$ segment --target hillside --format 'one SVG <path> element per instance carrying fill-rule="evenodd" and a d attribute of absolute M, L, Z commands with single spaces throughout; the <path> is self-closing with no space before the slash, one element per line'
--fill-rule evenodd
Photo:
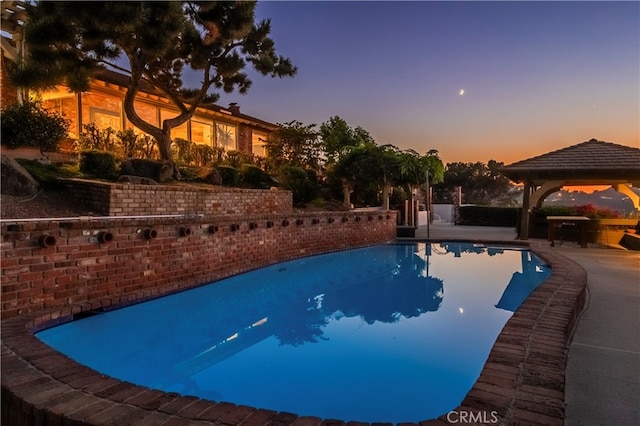
<path fill-rule="evenodd" d="M 632 202 L 628 197 L 618 192 L 611 188 L 591 193 L 587 193 L 580 191 L 571 191 L 563 190 L 550 195 L 544 202 L 545 205 L 582 205 L 591 204 L 598 208 L 614 210 L 620 212 L 622 216 L 631 216 L 635 211 Z M 635 187 L 631 189 L 636 193 L 640 195 L 640 189 Z"/>

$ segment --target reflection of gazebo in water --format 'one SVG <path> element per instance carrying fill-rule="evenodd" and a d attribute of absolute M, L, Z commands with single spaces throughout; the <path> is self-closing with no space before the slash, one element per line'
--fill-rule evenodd
<path fill-rule="evenodd" d="M 611 185 L 615 190 L 628 196 L 636 209 L 640 209 L 640 197 L 630 188 L 640 186 L 640 149 L 592 139 L 585 142 L 514 163 L 502 168 L 501 172 L 514 182 L 524 183 L 523 205 L 519 233 L 519 239 L 528 239 L 529 225 L 532 208 L 539 208 L 546 197 L 566 186 L 603 185 Z"/>
<path fill-rule="evenodd" d="M 536 258 L 529 250 L 521 250 L 521 256 L 522 272 L 515 272 L 495 307 L 513 312 L 526 300 L 529 295 L 550 272 L 550 269 L 543 270 L 537 268 L 542 265 L 539 258 Z"/>

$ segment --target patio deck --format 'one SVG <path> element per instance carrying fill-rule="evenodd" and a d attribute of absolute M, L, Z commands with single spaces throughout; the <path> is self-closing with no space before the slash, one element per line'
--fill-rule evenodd
<path fill-rule="evenodd" d="M 565 426 L 591 424 L 640 424 L 640 332 L 640 252 L 591 246 L 583 250 L 577 243 L 569 242 L 550 248 L 547 240 L 531 239 L 528 244 L 533 248 L 544 246 L 547 253 L 551 250 L 576 262 L 587 271 L 587 303 L 572 336 L 567 357 L 565 393 Z M 516 235 L 514 228 L 470 226 L 455 226 L 451 224 L 434 224 L 429 227 L 429 240 L 462 240 L 492 242 L 514 242 Z M 416 229 L 416 238 L 427 239 L 427 226 Z"/>

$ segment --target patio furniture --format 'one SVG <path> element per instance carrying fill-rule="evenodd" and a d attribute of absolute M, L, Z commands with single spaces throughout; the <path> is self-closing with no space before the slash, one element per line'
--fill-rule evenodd
<path fill-rule="evenodd" d="M 557 230 L 562 228 L 564 226 L 570 226 L 577 227 L 578 231 L 578 241 L 581 248 L 587 248 L 587 224 L 590 219 L 584 216 L 547 216 L 548 226 L 548 239 L 551 243 L 551 247 L 555 247 L 554 241 L 556 238 Z"/>

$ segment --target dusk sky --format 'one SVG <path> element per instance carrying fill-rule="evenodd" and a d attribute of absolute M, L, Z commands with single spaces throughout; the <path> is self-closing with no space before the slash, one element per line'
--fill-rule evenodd
<path fill-rule="evenodd" d="M 278 53 L 290 58 L 299 70 L 295 78 L 275 79 L 250 74 L 254 82 L 247 95 L 223 95 L 219 103 L 239 102 L 242 112 L 277 124 L 294 120 L 319 125 L 337 114 L 353 127 L 361 126 L 371 134 L 378 144 L 391 144 L 423 153 L 437 148 L 444 163 L 494 160 L 510 163 L 594 138 L 635 147 L 640 145 L 640 2 L 454 2 L 417 1 L 413 2 L 340 2 L 262 1 L 257 5 L 257 19 L 270 18 Z"/>

